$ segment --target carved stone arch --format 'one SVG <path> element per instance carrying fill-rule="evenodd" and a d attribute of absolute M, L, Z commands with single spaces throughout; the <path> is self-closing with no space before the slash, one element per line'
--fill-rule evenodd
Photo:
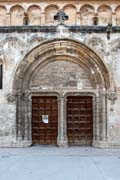
<path fill-rule="evenodd" d="M 54 25 L 58 23 L 55 21 L 54 22 L 54 17 L 57 13 L 59 9 L 60 8 L 56 5 L 52 4 L 50 5 L 48 5 L 45 9 L 45 21 L 47 25 Z"/>
<path fill-rule="evenodd" d="M 95 53 L 93 53 L 91 50 L 91 55 L 92 53 L 94 54 L 93 56 L 93 60 L 89 60 L 91 57 L 88 58 L 89 54 L 90 53 L 86 52 L 87 50 L 85 45 L 82 44 L 82 46 L 84 46 L 84 51 L 81 52 L 81 48 L 83 47 L 78 48 L 77 49 L 77 45 L 76 43 L 76 47 L 72 48 L 71 45 L 69 46 L 71 47 L 67 46 L 67 50 L 65 50 L 67 54 L 73 54 L 74 51 L 74 54 L 78 54 L 78 57 L 81 58 L 85 56 L 85 59 L 87 56 L 86 63 L 87 63 L 91 66 L 88 67 L 92 67 L 93 71 L 96 71 L 96 68 L 100 69 L 99 70 L 99 74 L 103 80 L 102 84 L 104 88 L 106 88 L 110 87 L 110 84 L 108 84 L 109 80 L 109 75 L 107 69 L 106 71 L 106 66 L 101 62 L 100 58 L 97 59 L 97 63 L 96 60 Z M 51 57 L 51 53 L 53 58 L 54 55 L 55 54 L 53 54 L 55 50 L 56 50 L 57 53 L 57 49 L 55 49 L 54 45 L 54 43 L 51 43 L 50 46 L 52 48 L 45 47 L 49 44 L 47 42 L 47 45 L 44 45 L 45 42 L 44 42 L 40 44 L 43 44 L 43 48 L 42 45 L 38 46 L 40 53 L 41 51 L 41 56 L 39 52 L 39 55 L 38 57 L 37 55 L 37 59 L 40 55 L 40 57 L 43 57 L 43 60 L 40 60 L 44 62 L 44 57 L 47 55 L 46 59 Z M 28 69 L 25 69 L 28 67 L 28 63 L 26 61 L 27 60 L 23 61 L 22 61 L 20 66 L 25 66 L 20 69 L 22 70 L 20 76 L 24 76 L 24 80 L 25 79 L 25 75 L 22 73 L 24 72 L 26 73 Z M 32 68 L 32 64 L 33 62 L 35 68 L 34 56 L 34 54 L 33 56 L 34 50 L 32 50 L 32 57 L 31 54 L 29 58 L 29 55 L 26 57 L 32 60 L 29 62 L 31 64 L 29 64 Z M 36 47 L 35 49 L 35 54 L 36 52 Z M 60 45 L 58 42 L 58 46 Z M 71 49 L 73 50 L 68 50 L 70 49 L 73 48 Z M 39 64 L 35 65 L 38 66 Z M 42 62 L 39 61 L 39 62 L 40 63 Z M 27 66 L 24 65 L 27 64 Z M 20 85 L 19 82 L 18 84 Z M 59 55 L 58 53 L 57 55 Z M 36 58 L 36 54 L 35 56 Z M 57 40 L 56 41 L 57 43 Z M 58 52 L 59 54 L 59 51 Z M 90 63 L 92 64 L 89 64 Z"/>
<path fill-rule="evenodd" d="M 10 11 L 10 15 L 11 19 L 10 17 L 11 23 L 11 25 L 15 26 L 13 25 L 19 25 L 17 26 L 23 25 L 24 13 L 25 12 L 24 8 L 20 5 L 15 5 L 11 7 Z"/>
<path fill-rule="evenodd" d="M 93 25 L 93 19 L 95 15 L 95 10 L 94 6 L 93 6 L 89 4 L 87 4 L 83 5 L 80 9 L 81 19 L 81 25 L 89 25 L 87 26 L 92 25 Z"/>
<path fill-rule="evenodd" d="M 120 24 L 120 6 L 119 6 L 115 9 L 116 19 L 116 25 L 119 26 Z"/>
<path fill-rule="evenodd" d="M 7 11 L 7 10 L 5 6 L 0 6 L 0 26 L 6 26 L 6 21 L 7 15 L 6 17 Z"/>
<path fill-rule="evenodd" d="M 63 9 L 63 10 L 66 14 L 66 16 L 67 14 L 69 19 L 66 21 L 65 22 L 66 25 L 76 25 L 77 21 L 77 10 L 76 6 L 75 6 L 71 4 L 68 4 L 64 6 Z M 71 12 L 72 12 L 72 13 L 71 14 Z"/>
<path fill-rule="evenodd" d="M 98 16 L 98 24 L 101 25 L 107 25 L 107 24 L 112 22 L 112 11 L 111 7 L 105 4 L 104 4 L 100 6 L 99 6 L 97 10 Z"/>
<path fill-rule="evenodd" d="M 17 134 L 17 139 L 21 140 L 21 142 L 25 140 L 31 143 L 31 102 L 30 98 L 33 93 L 43 93 L 56 92 L 60 94 L 62 92 L 62 98 L 64 98 L 64 92 L 68 93 L 72 89 L 74 93 L 79 92 L 93 93 L 95 96 L 94 101 L 96 110 L 94 111 L 95 125 L 96 130 L 94 136 L 93 144 L 97 146 L 100 142 L 107 139 L 107 114 L 106 110 L 107 104 L 106 94 L 109 89 L 111 85 L 109 74 L 109 72 L 106 66 L 97 54 L 84 44 L 74 40 L 65 38 L 63 39 L 55 39 L 49 40 L 42 42 L 36 47 L 29 52 L 20 63 L 16 70 L 14 75 L 13 86 L 13 92 L 17 98 L 16 102 L 17 110 L 17 117 L 16 121 L 17 129 L 16 136 Z M 60 82 L 61 86 L 58 84 L 54 86 L 55 79 L 54 77 L 62 78 L 58 75 L 64 75 L 64 73 L 67 73 Z M 47 81 L 42 84 L 43 80 L 41 76 L 45 77 L 44 80 Z M 53 82 L 53 86 L 50 86 L 49 81 Z M 83 82 L 82 87 L 78 82 Z M 48 69 L 52 73 L 48 74 Z M 64 78 L 68 77 L 68 79 Z"/>
<path fill-rule="evenodd" d="M 28 24 L 31 25 L 40 25 L 41 23 L 41 10 L 40 6 L 36 5 L 31 5 L 27 10 L 28 18 L 28 22 L 29 20 Z"/>

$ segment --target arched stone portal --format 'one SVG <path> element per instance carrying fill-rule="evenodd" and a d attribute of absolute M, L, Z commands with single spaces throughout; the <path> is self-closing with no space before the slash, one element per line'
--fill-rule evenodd
<path fill-rule="evenodd" d="M 67 125 L 66 116 L 67 101 L 68 97 L 83 97 L 83 96 L 92 98 L 93 122 L 93 135 L 92 144 L 95 146 L 99 146 L 103 142 L 107 140 L 107 91 L 110 87 L 110 79 L 108 71 L 106 67 L 100 58 L 89 48 L 85 45 L 77 41 L 69 39 L 54 39 L 52 40 L 44 41 L 38 46 L 31 50 L 21 62 L 18 67 L 15 74 L 13 84 L 13 93 L 16 94 L 16 105 L 17 109 L 16 120 L 16 137 L 18 141 L 22 143 L 26 143 L 26 146 L 32 144 L 32 129 L 31 125 L 32 119 L 32 97 L 57 97 L 58 103 L 58 128 L 57 145 L 62 146 L 68 146 L 67 130 L 66 125 Z"/>

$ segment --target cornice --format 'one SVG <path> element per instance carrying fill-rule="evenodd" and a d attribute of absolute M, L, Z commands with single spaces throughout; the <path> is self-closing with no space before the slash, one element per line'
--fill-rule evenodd
<path fill-rule="evenodd" d="M 5 27 L 0 27 L 0 33 L 15 33 L 13 32 L 21 33 L 30 32 L 28 33 L 37 32 L 46 32 L 44 33 L 53 32 L 57 32 L 57 26 L 3 26 Z M 66 26 L 67 28 L 70 32 L 79 33 L 106 33 L 107 35 L 107 26 Z M 111 30 L 112 32 L 110 33 L 120 33 L 120 26 L 113 26 Z"/>
<path fill-rule="evenodd" d="M 17 2 L 21 3 L 19 2 L 27 2 L 25 3 L 34 2 L 32 3 L 37 2 L 62 2 L 60 1 L 67 2 L 65 1 L 70 2 L 75 2 L 73 1 L 82 2 L 103 2 L 101 3 L 110 2 L 115 2 L 113 3 L 118 2 L 120 2 L 120 0 L 0 0 L 0 2 L 5 2 L 3 3 L 7 2 L 11 2 L 12 3 Z"/>

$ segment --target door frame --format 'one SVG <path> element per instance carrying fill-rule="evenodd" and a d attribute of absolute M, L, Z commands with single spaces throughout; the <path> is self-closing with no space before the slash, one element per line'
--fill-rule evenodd
<path fill-rule="evenodd" d="M 69 91 L 63 92 L 64 91 L 52 92 L 47 91 L 45 92 L 37 92 L 39 93 L 34 92 L 30 95 L 31 97 L 34 96 L 56 96 L 58 99 L 58 133 L 57 142 L 57 146 L 62 147 L 68 147 L 67 129 L 67 116 L 66 112 L 67 108 L 67 97 L 70 96 L 88 96 L 92 97 L 93 103 L 92 102 L 93 108 L 93 138 L 92 143 L 94 147 L 94 141 L 95 143 L 97 135 L 99 132 L 99 126 L 97 122 L 100 119 L 97 119 L 97 114 L 96 116 L 97 108 L 96 110 L 97 104 L 97 99 L 99 98 L 96 98 L 96 93 L 91 91 L 91 92 L 78 91 L 74 91 L 70 92 Z M 98 109 L 100 109 L 99 106 Z"/>
<path fill-rule="evenodd" d="M 25 146 L 29 146 L 32 145 L 32 117 L 31 119 L 32 113 L 32 96 L 56 96 L 58 100 L 58 130 L 57 145 L 60 147 L 68 147 L 67 130 L 66 110 L 67 98 L 69 96 L 92 96 L 93 100 L 93 141 L 92 146 L 97 147 L 103 147 L 105 144 L 107 140 L 107 96 L 99 92 L 99 94 L 95 89 L 81 90 L 72 90 L 72 92 L 67 90 L 55 90 L 57 91 L 48 90 L 44 91 L 39 89 L 38 90 L 34 90 L 26 91 L 25 94 L 24 94 L 17 96 L 17 107 L 19 112 L 17 116 L 21 115 L 16 119 L 20 120 L 20 125 L 19 122 L 16 122 L 17 128 L 16 126 L 17 133 L 16 137 L 18 141 L 24 142 Z M 24 124 L 24 128 L 22 129 L 21 123 L 21 119 L 22 120 Z M 24 115 L 23 120 L 20 118 L 23 113 Z M 19 111 L 20 108 L 21 111 Z"/>

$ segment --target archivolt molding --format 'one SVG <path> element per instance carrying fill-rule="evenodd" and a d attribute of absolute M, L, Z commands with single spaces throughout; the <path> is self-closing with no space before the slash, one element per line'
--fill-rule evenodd
<path fill-rule="evenodd" d="M 19 65 L 16 71 L 14 80 L 13 85 L 13 90 L 16 91 L 26 91 L 24 90 L 28 88 L 28 83 L 32 74 L 34 73 L 36 68 L 41 66 L 41 68 L 51 61 L 52 61 L 57 58 L 56 57 L 60 60 L 62 58 L 69 60 L 72 59 L 73 62 L 79 64 L 84 64 L 94 76 L 97 80 L 96 81 L 100 86 L 101 88 L 105 88 L 109 89 L 110 87 L 110 79 L 109 72 L 107 68 L 100 58 L 91 49 L 85 45 L 77 41 L 70 39 L 54 39 L 52 40 L 45 41 L 41 43 L 27 54 L 23 60 Z"/>

